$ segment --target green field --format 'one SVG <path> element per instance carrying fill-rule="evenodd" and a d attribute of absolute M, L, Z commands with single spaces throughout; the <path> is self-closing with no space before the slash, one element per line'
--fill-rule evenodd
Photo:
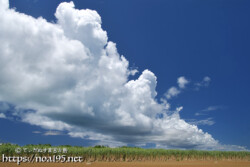
<path fill-rule="evenodd" d="M 250 161 L 250 152 L 244 151 L 211 151 L 189 150 L 179 150 L 157 149 L 145 149 L 141 148 L 127 147 L 111 148 L 103 146 L 88 147 L 68 146 L 69 145 L 62 146 L 40 145 L 29 145 L 21 146 L 10 144 L 2 144 L 0 147 L 0 151 L 1 155 L 4 154 L 7 156 L 15 156 L 19 155 L 26 156 L 31 156 L 35 154 L 42 156 L 56 155 L 77 156 L 82 156 L 85 161 L 158 161 L 177 160 L 175 161 L 188 160 L 223 160 L 227 159 L 234 160 L 245 160 Z M 63 149 L 68 151 L 67 153 L 63 152 Z M 17 153 L 16 150 L 21 151 L 20 153 Z M 52 153 L 47 150 L 52 150 Z M 58 150 L 55 152 L 53 151 Z"/>

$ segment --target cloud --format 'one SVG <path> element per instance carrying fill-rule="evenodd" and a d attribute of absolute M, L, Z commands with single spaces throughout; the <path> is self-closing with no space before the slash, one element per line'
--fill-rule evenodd
<path fill-rule="evenodd" d="M 196 111 L 195 116 L 206 115 L 208 114 L 206 113 L 197 112 Z"/>
<path fill-rule="evenodd" d="M 186 88 L 184 87 L 190 82 L 183 76 L 182 76 L 177 79 L 177 83 L 179 87 L 179 88 L 172 86 L 174 87 L 169 88 L 167 92 L 166 91 L 165 96 L 167 99 L 171 99 L 172 97 L 176 97 L 177 95 L 181 93 L 182 89 Z"/>
<path fill-rule="evenodd" d="M 211 80 L 211 78 L 207 76 L 205 77 L 204 77 L 203 81 L 206 82 L 210 82 Z"/>
<path fill-rule="evenodd" d="M 202 87 L 208 87 L 211 81 L 211 78 L 207 76 L 205 76 L 202 81 L 195 83 L 195 89 L 198 90 Z"/>
<path fill-rule="evenodd" d="M 32 133 L 37 134 L 41 134 L 43 132 L 37 131 L 32 131 Z"/>
<path fill-rule="evenodd" d="M 200 110 L 204 112 L 209 111 L 213 111 L 225 108 L 221 106 L 210 106 L 206 108 L 202 110 Z"/>
<path fill-rule="evenodd" d="M 214 122 L 213 118 L 206 118 L 208 119 L 201 120 L 191 119 L 186 121 L 190 124 L 197 125 L 209 125 L 210 126 L 216 123 Z"/>
<path fill-rule="evenodd" d="M 58 131 L 48 131 L 44 132 L 38 131 L 34 131 L 31 133 L 38 134 L 42 134 L 46 136 L 53 136 L 60 135 L 64 135 L 62 132 Z"/>
<path fill-rule="evenodd" d="M 196 116 L 205 115 L 209 115 L 207 114 L 211 111 L 214 111 L 226 108 L 223 106 L 210 106 L 206 108 L 201 110 L 200 112 L 196 112 L 195 114 Z"/>
<path fill-rule="evenodd" d="M 177 88 L 175 87 L 171 87 L 167 92 L 166 95 L 167 99 L 171 99 L 171 98 L 176 96 L 182 92 Z"/>
<path fill-rule="evenodd" d="M 4 102 L 0 102 L 0 112 L 4 112 L 10 109 L 10 107 L 8 103 Z"/>
<path fill-rule="evenodd" d="M 5 10 L 9 8 L 9 1 L 5 0 L 0 0 L 0 5 L 1 3 L 0 8 L 1 10 Z"/>
<path fill-rule="evenodd" d="M 136 80 L 128 80 L 129 75 L 133 75 L 136 71 L 129 70 L 129 63 L 124 56 L 119 55 L 115 43 L 108 41 L 107 32 L 101 28 L 101 18 L 97 12 L 89 9 L 83 10 L 74 9 L 74 2 L 60 4 L 57 8 L 55 14 L 57 23 L 50 23 L 41 17 L 36 18 L 8 9 L 8 0 L 0 0 L 0 86 L 0 101 L 4 101 L 15 106 L 12 110 L 5 111 L 14 117 L 18 117 L 21 121 L 57 132 L 66 131 L 69 136 L 92 140 L 100 143 L 116 145 L 132 144 L 139 145 L 147 143 L 157 143 L 157 146 L 166 147 L 209 149 L 217 149 L 221 144 L 209 134 L 204 132 L 195 125 L 191 125 L 179 117 L 180 108 L 168 115 L 167 103 L 159 103 L 155 98 L 157 94 L 156 90 L 157 80 L 156 76 L 150 70 L 144 70 Z M 178 95 L 178 90 L 185 88 L 187 81 L 184 77 L 178 80 L 179 89 L 169 91 L 172 96 Z M 160 119 L 157 115 L 161 115 Z"/>
<path fill-rule="evenodd" d="M 57 131 L 48 131 L 46 132 L 42 135 L 48 136 L 52 136 L 63 135 L 61 132 Z"/>
<path fill-rule="evenodd" d="M 5 114 L 4 113 L 0 113 L 0 118 L 6 118 Z"/>
<path fill-rule="evenodd" d="M 181 88 L 185 88 L 186 84 L 190 83 L 189 82 L 184 76 L 182 76 L 178 78 L 177 81 L 179 87 Z"/>

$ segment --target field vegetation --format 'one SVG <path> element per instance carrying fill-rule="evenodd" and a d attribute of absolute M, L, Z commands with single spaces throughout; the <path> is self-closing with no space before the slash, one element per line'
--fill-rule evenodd
<path fill-rule="evenodd" d="M 60 146 L 52 146 L 48 144 L 42 145 L 29 145 L 21 146 L 10 144 L 0 144 L 0 155 L 4 154 L 7 156 L 18 156 L 16 155 L 29 156 L 35 154 L 43 156 L 55 155 L 78 156 L 82 156 L 85 161 L 110 161 L 108 162 L 117 161 L 163 161 L 174 160 L 178 161 L 185 160 L 243 160 L 250 161 L 250 152 L 246 151 L 212 151 L 190 150 L 154 149 L 147 149 L 132 147 L 128 147 L 110 148 L 105 146 L 85 147 L 64 145 Z M 52 151 L 53 152 L 44 151 L 38 152 L 34 152 L 33 150 L 41 149 L 42 150 L 47 150 L 51 148 L 61 150 L 56 153 Z M 67 153 L 60 152 L 63 148 L 67 150 Z M 17 149 L 21 150 L 20 154 L 16 152 Z M 31 150 L 31 151 L 24 151 L 24 149 Z"/>

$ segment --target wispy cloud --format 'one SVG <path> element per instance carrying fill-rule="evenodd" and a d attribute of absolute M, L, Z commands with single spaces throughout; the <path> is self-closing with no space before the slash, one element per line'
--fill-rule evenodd
<path fill-rule="evenodd" d="M 195 115 L 195 116 L 208 115 L 207 113 L 196 112 Z"/>
<path fill-rule="evenodd" d="M 31 133 L 37 134 L 41 134 L 43 132 L 38 131 L 34 131 Z"/>
<path fill-rule="evenodd" d="M 195 85 L 195 90 L 198 90 L 202 87 L 208 87 L 211 81 L 211 78 L 207 76 L 205 76 L 202 81 L 198 82 L 197 82 L 193 85 Z"/>
<path fill-rule="evenodd" d="M 63 133 L 59 131 L 47 131 L 42 135 L 48 136 L 52 136 L 63 135 Z"/>
<path fill-rule="evenodd" d="M 197 116 L 204 115 L 208 115 L 210 111 L 214 111 L 223 109 L 226 107 L 224 106 L 210 106 L 208 107 L 203 109 L 199 112 L 196 112 L 195 115 Z"/>
<path fill-rule="evenodd" d="M 195 125 L 209 125 L 210 126 L 216 123 L 215 122 L 213 119 L 213 117 L 212 119 L 211 117 L 206 119 L 200 120 L 193 119 L 185 120 L 189 123 Z"/>
<path fill-rule="evenodd" d="M 213 111 L 225 108 L 222 106 L 210 106 L 206 108 L 202 110 L 200 110 L 204 112 L 209 111 Z"/>
<path fill-rule="evenodd" d="M 53 131 L 49 130 L 51 131 L 40 132 L 42 131 L 34 131 L 31 133 L 37 134 L 41 134 L 45 136 L 52 136 L 61 135 L 65 135 L 60 131 Z"/>

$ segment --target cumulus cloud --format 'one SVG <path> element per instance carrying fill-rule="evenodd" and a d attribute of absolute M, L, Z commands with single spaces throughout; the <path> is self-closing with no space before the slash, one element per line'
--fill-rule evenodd
<path fill-rule="evenodd" d="M 1 10 L 5 10 L 9 8 L 9 1 L 4 0 L 0 0 L 0 4 L 1 4 L 0 8 Z"/>
<path fill-rule="evenodd" d="M 36 19 L 8 8 L 8 0 L 0 0 L 0 86 L 0 101 L 4 101 L 16 106 L 8 113 L 24 122 L 57 132 L 65 131 L 72 137 L 79 137 L 85 139 L 94 140 L 100 143 L 111 145 L 123 145 L 129 143 L 141 145 L 147 143 L 157 143 L 157 146 L 168 147 L 210 149 L 218 148 L 221 144 L 209 134 L 204 132 L 195 125 L 189 124 L 179 117 L 180 108 L 168 115 L 167 103 L 159 103 L 155 98 L 157 94 L 156 90 L 157 80 L 156 76 L 150 70 L 144 70 L 136 80 L 128 80 L 129 75 L 133 75 L 137 72 L 129 69 L 129 63 L 124 56 L 119 55 L 115 43 L 108 41 L 107 32 L 101 28 L 101 18 L 97 12 L 89 9 L 83 10 L 74 9 L 74 2 L 60 4 L 57 8 L 55 14 L 57 23 L 50 23 L 41 17 Z M 181 76 L 178 80 L 179 89 L 170 91 L 171 96 L 177 95 L 178 90 L 183 89 L 188 82 L 185 78 Z"/>

